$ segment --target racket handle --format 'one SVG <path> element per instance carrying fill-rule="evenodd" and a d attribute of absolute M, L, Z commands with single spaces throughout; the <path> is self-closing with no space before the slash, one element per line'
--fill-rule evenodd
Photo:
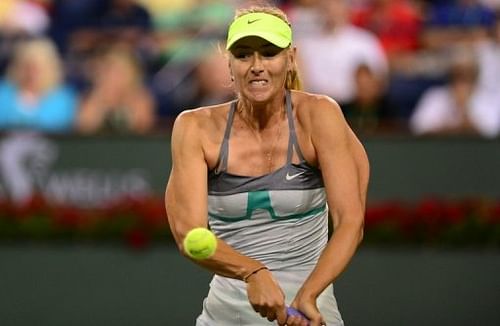
<path fill-rule="evenodd" d="M 287 307 L 287 315 L 290 316 L 299 316 L 309 321 L 309 320 L 306 315 L 303 314 L 303 313 L 292 307 Z M 308 324 L 309 326 L 309 323 Z"/>

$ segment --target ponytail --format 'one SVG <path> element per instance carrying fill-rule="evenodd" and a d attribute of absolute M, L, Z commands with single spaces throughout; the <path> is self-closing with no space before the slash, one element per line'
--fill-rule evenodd
<path fill-rule="evenodd" d="M 287 72 L 285 83 L 285 88 L 289 90 L 302 90 L 303 88 L 302 82 L 300 78 L 296 64 L 294 62 L 293 69 Z"/>

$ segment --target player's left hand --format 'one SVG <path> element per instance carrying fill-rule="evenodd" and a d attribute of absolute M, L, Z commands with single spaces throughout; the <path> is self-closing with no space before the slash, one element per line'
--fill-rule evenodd
<path fill-rule="evenodd" d="M 308 321 L 305 319 L 298 316 L 288 316 L 286 324 L 288 326 L 325 326 L 326 324 L 322 316 L 317 307 L 314 299 L 308 299 L 296 297 L 290 306 L 296 309 L 303 313 L 310 320 Z"/>

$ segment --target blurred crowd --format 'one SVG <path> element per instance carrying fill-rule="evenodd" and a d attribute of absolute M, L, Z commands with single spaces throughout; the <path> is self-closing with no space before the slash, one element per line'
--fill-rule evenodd
<path fill-rule="evenodd" d="M 47 132 L 93 134 L 104 132 L 142 134 L 169 128 L 173 120 L 182 110 L 217 103 L 234 98 L 224 51 L 225 32 L 236 8 L 265 2 L 240 0 L 0 0 L 0 130 L 27 129 Z M 302 80 L 306 91 L 327 94 L 339 102 L 350 124 L 360 134 L 402 133 L 413 134 L 477 135 L 490 138 L 500 135 L 500 0 L 283 0 L 266 2 L 281 7 L 287 14 L 292 24 Z"/>

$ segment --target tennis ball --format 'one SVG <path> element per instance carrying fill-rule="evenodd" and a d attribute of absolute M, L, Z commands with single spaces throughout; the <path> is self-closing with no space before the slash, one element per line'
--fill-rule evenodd
<path fill-rule="evenodd" d="M 189 231 L 184 239 L 183 243 L 184 249 L 188 256 L 195 259 L 206 259 L 212 256 L 215 252 L 217 245 L 217 240 L 215 236 L 211 231 L 206 228 L 199 227 L 193 229 Z"/>

